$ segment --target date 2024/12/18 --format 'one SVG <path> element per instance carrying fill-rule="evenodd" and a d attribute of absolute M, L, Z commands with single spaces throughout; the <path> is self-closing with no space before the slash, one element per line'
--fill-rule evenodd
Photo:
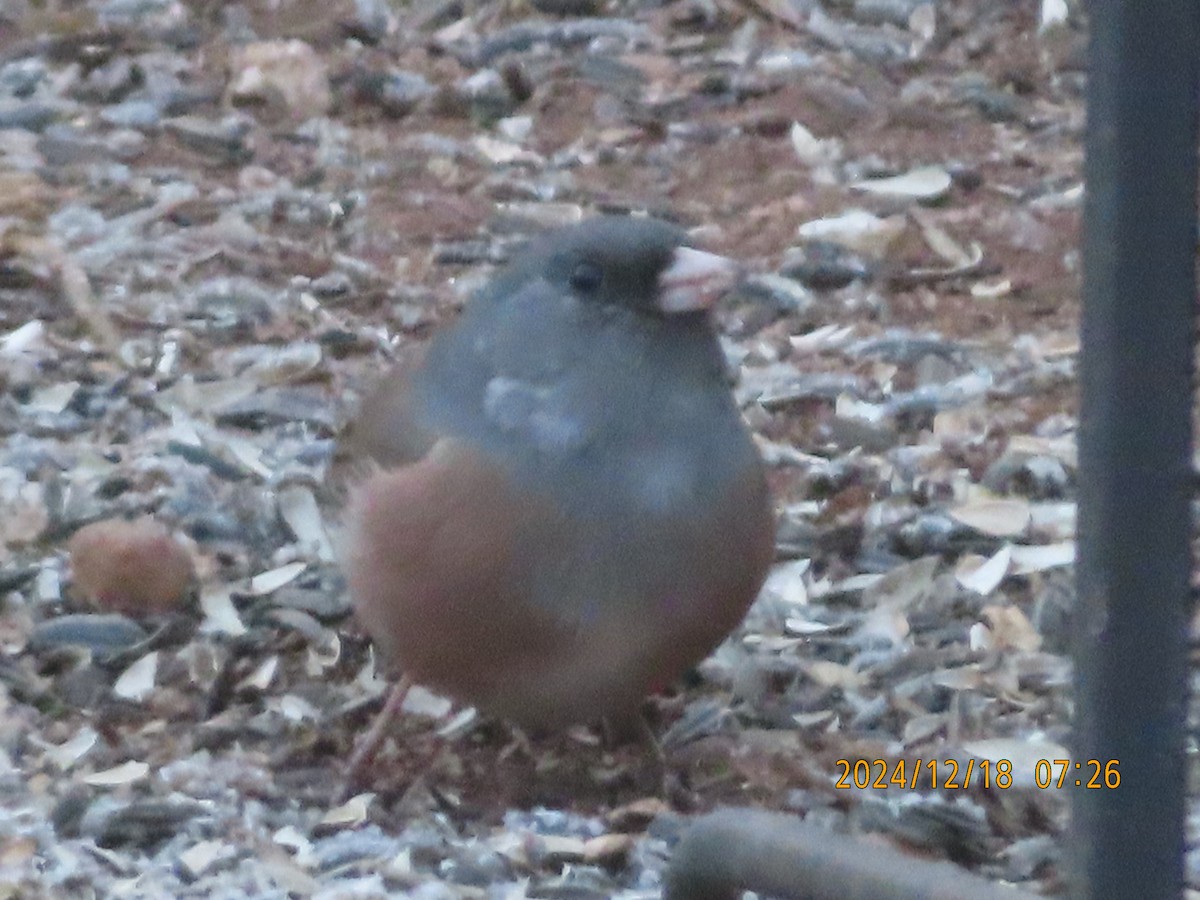
<path fill-rule="evenodd" d="M 960 789 L 972 787 L 1008 789 L 1014 786 L 1014 765 L 1009 759 L 969 759 L 964 762 L 951 758 L 918 760 L 840 759 L 836 761 L 840 774 L 833 787 L 840 789 Z M 1116 789 L 1121 783 L 1119 761 L 1054 759 L 1039 759 L 1034 763 L 1032 785 L 1040 789 L 1061 788 L 1072 786 L 1093 789 Z M 1028 778 L 1020 780 L 1021 786 L 1029 786 L 1031 782 Z"/>

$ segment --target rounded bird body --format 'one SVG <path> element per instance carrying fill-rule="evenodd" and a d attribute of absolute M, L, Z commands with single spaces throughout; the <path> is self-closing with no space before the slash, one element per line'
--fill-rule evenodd
<path fill-rule="evenodd" d="M 724 358 L 706 310 L 733 275 L 728 261 L 684 247 L 682 231 L 653 220 L 602 218 L 543 237 L 474 299 L 457 322 L 436 336 L 419 366 L 387 377 L 367 399 L 347 445 L 351 455 L 371 464 L 350 495 L 345 565 L 358 616 L 387 658 L 412 679 L 524 725 L 553 726 L 630 713 L 647 693 L 672 681 L 710 652 L 739 622 L 760 588 L 773 552 L 773 522 L 761 461 L 730 393 Z"/>

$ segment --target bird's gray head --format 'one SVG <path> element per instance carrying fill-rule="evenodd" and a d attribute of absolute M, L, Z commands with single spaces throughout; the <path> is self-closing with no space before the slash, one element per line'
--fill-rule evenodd
<path fill-rule="evenodd" d="M 615 216 L 601 216 L 551 233 L 533 241 L 501 280 L 510 283 L 537 276 L 584 302 L 629 309 L 637 313 L 659 317 L 706 310 L 736 281 L 737 267 L 728 259 L 688 247 L 684 230 L 658 219 Z"/>

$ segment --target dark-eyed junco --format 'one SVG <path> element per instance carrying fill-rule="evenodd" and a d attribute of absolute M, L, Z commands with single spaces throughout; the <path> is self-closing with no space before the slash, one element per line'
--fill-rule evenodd
<path fill-rule="evenodd" d="M 473 299 L 456 323 L 436 335 L 420 365 L 388 374 L 366 399 L 341 452 L 359 476 L 349 493 L 343 561 L 358 616 L 386 659 L 409 679 L 522 725 L 544 727 L 628 715 L 647 693 L 669 684 L 708 653 L 738 624 L 761 586 L 773 554 L 774 524 L 761 460 L 731 396 L 724 357 L 707 311 L 734 280 L 736 269 L 727 259 L 687 247 L 682 230 L 655 219 L 602 217 L 553 232 L 536 241 Z"/>

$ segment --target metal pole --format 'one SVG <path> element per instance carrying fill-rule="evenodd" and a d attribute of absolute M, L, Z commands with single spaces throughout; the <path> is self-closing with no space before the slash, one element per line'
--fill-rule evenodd
<path fill-rule="evenodd" d="M 1195 311 L 1198 61 L 1200 49 L 1200 4 L 1186 0 L 1091 0 L 1088 101 L 1081 382 L 1078 590 L 1076 642 L 1077 700 L 1074 748 L 1077 777 L 1086 782 L 1096 765 L 1116 761 L 1120 785 L 1074 791 L 1072 897 L 1153 900 L 1182 896 L 1185 786 L 1184 756 L 1190 575 L 1193 333 Z"/>
<path fill-rule="evenodd" d="M 992 883 L 947 862 L 920 858 L 880 843 L 838 833 L 789 815 L 754 809 L 726 808 L 703 816 L 687 830 L 675 851 L 664 885 L 663 900 L 737 900 L 748 890 L 784 900 L 1039 900 L 1039 895 Z"/>

